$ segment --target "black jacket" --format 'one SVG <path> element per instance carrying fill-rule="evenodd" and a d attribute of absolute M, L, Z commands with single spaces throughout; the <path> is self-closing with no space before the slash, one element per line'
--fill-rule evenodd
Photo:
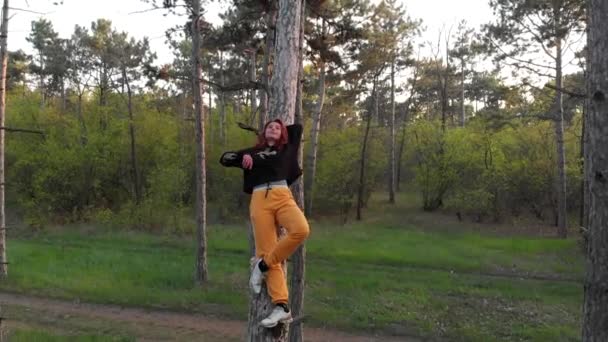
<path fill-rule="evenodd" d="M 298 152 L 303 130 L 302 125 L 298 124 L 286 126 L 288 134 L 288 142 L 279 149 L 275 147 L 249 148 L 237 151 L 230 151 L 223 153 L 220 159 L 220 163 L 224 166 L 229 167 L 237 167 L 242 168 L 242 159 L 245 154 L 250 154 L 253 160 L 253 166 L 251 170 L 243 169 L 244 179 L 243 191 L 249 194 L 251 194 L 255 186 L 275 181 L 286 180 L 289 186 L 302 175 L 302 171 L 298 161 Z"/>

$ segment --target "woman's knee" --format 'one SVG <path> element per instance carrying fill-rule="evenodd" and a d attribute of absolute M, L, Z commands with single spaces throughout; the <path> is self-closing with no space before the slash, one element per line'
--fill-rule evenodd
<path fill-rule="evenodd" d="M 301 241 L 307 239 L 310 233 L 310 228 L 308 222 L 305 221 L 301 223 L 297 225 L 298 226 L 293 228 L 296 228 L 292 230 L 291 234 L 294 239 Z"/>

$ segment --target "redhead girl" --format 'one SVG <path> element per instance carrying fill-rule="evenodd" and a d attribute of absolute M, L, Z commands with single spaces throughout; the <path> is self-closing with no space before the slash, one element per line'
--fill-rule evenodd
<path fill-rule="evenodd" d="M 262 282 L 266 281 L 268 292 L 275 306 L 270 315 L 259 324 L 270 329 L 280 323 L 290 323 L 292 319 L 288 304 L 288 290 L 285 276 L 280 264 L 288 258 L 309 235 L 309 226 L 304 215 L 295 202 L 289 187 L 302 173 L 298 161 L 298 150 L 302 133 L 302 126 L 298 124 L 285 126 L 281 120 L 277 119 L 267 123 L 258 138 L 258 143 L 254 147 L 238 151 L 225 152 L 219 162 L 226 167 L 238 167 L 244 169 L 244 192 L 251 194 L 250 215 L 254 232 L 256 255 L 250 278 L 250 287 L 255 294 L 260 294 Z M 279 241 L 276 234 L 280 225 L 286 229 L 287 235 Z"/>

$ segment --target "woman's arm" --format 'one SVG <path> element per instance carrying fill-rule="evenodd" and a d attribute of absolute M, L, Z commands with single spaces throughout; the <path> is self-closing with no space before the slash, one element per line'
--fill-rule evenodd
<path fill-rule="evenodd" d="M 237 167 L 242 168 L 243 156 L 252 152 L 253 148 L 242 149 L 244 150 L 234 151 L 228 151 L 222 154 L 220 161 L 221 164 L 226 167 Z"/>
<path fill-rule="evenodd" d="M 292 145 L 299 146 L 301 141 L 303 130 L 303 126 L 300 124 L 294 124 L 286 126 L 286 127 L 288 134 L 288 143 Z"/>

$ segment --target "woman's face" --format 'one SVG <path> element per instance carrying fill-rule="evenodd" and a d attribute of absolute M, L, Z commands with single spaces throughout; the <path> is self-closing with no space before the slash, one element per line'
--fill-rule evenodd
<path fill-rule="evenodd" d="M 266 128 L 265 133 L 265 137 L 267 141 L 273 143 L 277 141 L 281 138 L 281 126 L 279 123 L 275 122 L 271 122 Z"/>

